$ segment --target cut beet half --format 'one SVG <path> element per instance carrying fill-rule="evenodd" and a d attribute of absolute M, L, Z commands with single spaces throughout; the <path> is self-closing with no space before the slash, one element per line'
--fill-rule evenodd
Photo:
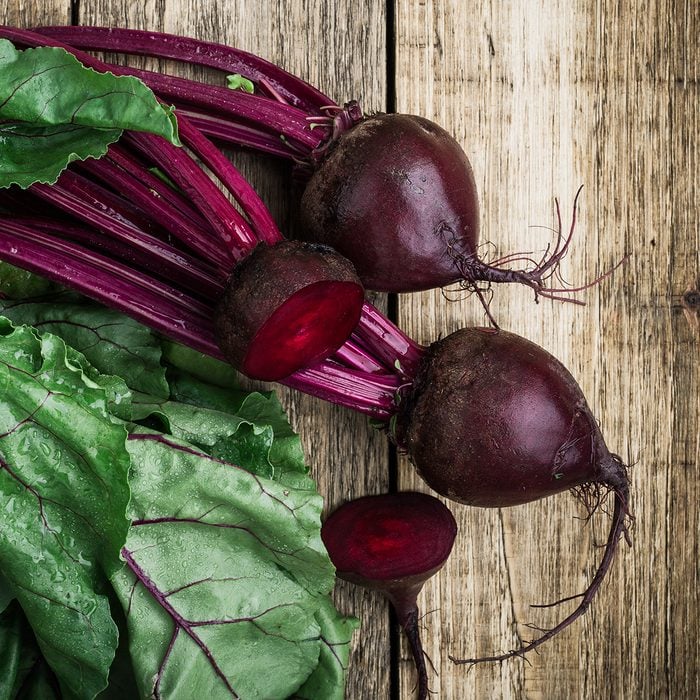
<path fill-rule="evenodd" d="M 428 675 L 419 630 L 419 616 L 417 598 L 425 582 L 441 568 L 449 557 L 457 532 L 457 525 L 451 512 L 441 501 L 427 494 L 415 492 L 400 492 L 360 498 L 346 503 L 328 517 L 322 527 L 321 536 L 339 577 L 361 586 L 381 591 L 391 603 L 409 644 L 418 675 L 418 700 L 428 700 Z"/>
<path fill-rule="evenodd" d="M 416 492 L 400 492 L 393 494 L 362 497 L 346 503 L 330 515 L 323 525 L 322 538 L 339 577 L 360 585 L 385 591 L 393 599 L 397 597 L 396 588 L 402 591 L 406 588 L 406 581 L 414 581 L 419 587 L 442 567 L 450 554 L 457 531 L 455 520 L 448 508 L 439 500 L 429 495 Z"/>
<path fill-rule="evenodd" d="M 268 381 L 278 381 L 333 354 L 348 338 L 359 321 L 364 300 L 364 290 L 350 262 L 328 247 L 296 241 L 284 241 L 272 246 L 260 245 L 234 269 L 216 311 L 214 319 L 217 340 L 223 353 L 234 366 L 250 378 Z"/>

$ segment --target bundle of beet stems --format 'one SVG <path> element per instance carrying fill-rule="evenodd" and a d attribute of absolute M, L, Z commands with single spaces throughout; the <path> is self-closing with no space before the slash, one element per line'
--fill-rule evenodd
<path fill-rule="evenodd" d="M 237 270 L 256 252 L 279 245 L 284 239 L 254 190 L 205 134 L 291 159 L 323 158 L 324 148 L 343 130 L 362 118 L 352 108 L 344 111 L 306 83 L 263 61 L 236 50 L 187 39 L 116 30 L 69 27 L 41 30 L 45 34 L 0 27 L 0 35 L 20 46 L 63 46 L 88 67 L 139 76 L 163 98 L 179 104 L 178 123 L 185 150 L 149 134 L 129 133 L 102 158 L 72 165 L 54 185 L 0 191 L 0 258 L 42 275 L 126 313 L 175 340 L 216 358 L 230 359 L 227 323 L 214 325 Z M 349 338 L 331 355 L 282 379 L 290 387 L 368 415 L 383 423 L 391 439 L 407 453 L 427 483 L 442 495 L 469 505 L 489 507 L 516 505 L 571 489 L 594 510 L 609 491 L 615 495 L 612 519 L 603 556 L 586 591 L 558 602 L 580 599 L 574 610 L 538 638 L 506 654 L 456 662 L 499 661 L 532 650 L 574 622 L 588 608 L 611 565 L 619 540 L 626 533 L 629 487 L 625 466 L 608 448 L 578 385 L 561 363 L 532 342 L 495 328 L 466 328 L 426 348 L 416 343 L 366 301 Z M 419 697 L 427 696 L 427 675 L 417 630 L 416 596 L 424 580 L 438 570 L 449 554 L 454 536 L 454 520 L 433 505 L 414 506 L 423 516 L 423 535 L 440 546 L 414 546 L 426 556 L 409 564 L 406 554 L 391 571 L 358 548 L 354 566 L 333 551 L 349 552 L 342 535 L 350 530 L 351 518 L 334 533 L 329 520 L 323 535 L 341 576 L 384 590 L 393 602 L 409 638 L 419 672 Z M 85 48 L 174 57 L 238 73 L 255 80 L 268 95 L 252 95 L 103 63 L 63 42 Z M 365 535 L 386 538 L 386 553 L 403 538 L 383 531 Z M 394 501 L 383 507 L 387 524 L 396 520 Z M 554 263 L 568 244 L 571 236 L 553 253 Z M 238 208 L 220 191 L 219 184 L 237 202 Z M 535 277 L 530 285 L 542 292 Z"/>

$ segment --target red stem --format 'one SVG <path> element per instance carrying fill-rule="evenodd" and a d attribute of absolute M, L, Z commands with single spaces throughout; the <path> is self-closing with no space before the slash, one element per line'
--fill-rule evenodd
<path fill-rule="evenodd" d="M 51 186 L 37 184 L 32 187 L 33 192 L 68 213 L 74 215 L 105 235 L 97 237 L 93 233 L 90 237 L 98 248 L 103 244 L 104 236 L 108 236 L 113 243 L 121 244 L 122 256 L 134 263 L 140 264 L 158 274 L 171 278 L 177 278 L 183 286 L 199 290 L 203 293 L 218 294 L 222 284 L 209 274 L 210 266 L 195 260 L 191 256 L 176 249 L 154 236 L 142 231 L 128 221 L 119 219 L 109 213 L 102 199 L 97 198 L 100 193 L 89 182 L 72 172 L 65 171 L 57 183 Z M 77 238 L 81 238 L 80 229 L 75 229 Z"/>
<path fill-rule="evenodd" d="M 180 116 L 178 120 L 180 134 L 183 140 L 190 148 L 214 173 L 234 197 L 249 218 L 257 240 L 270 244 L 280 242 L 283 238 L 267 208 L 263 205 L 256 192 L 229 160 L 215 147 L 195 128 L 191 125 L 187 119 Z"/>
<path fill-rule="evenodd" d="M 223 45 L 164 33 L 137 30 L 93 27 L 58 26 L 54 27 L 37 27 L 34 31 L 83 49 L 116 52 L 174 59 L 188 64 L 212 67 L 230 73 L 238 73 L 253 81 L 267 80 L 289 103 L 310 112 L 319 112 L 321 107 L 335 104 L 331 99 L 306 82 L 275 65 L 250 53 Z"/>
<path fill-rule="evenodd" d="M 97 160 L 89 159 L 80 165 L 78 169 L 86 171 L 94 178 L 98 179 L 126 197 L 156 224 L 161 228 L 167 229 L 168 235 L 176 238 L 191 251 L 207 261 L 216 261 L 220 254 L 220 248 L 212 244 L 212 231 L 202 232 L 209 228 L 208 223 L 193 211 L 190 213 L 195 216 L 195 221 L 186 213 L 172 205 L 163 195 L 166 185 L 155 176 L 146 184 L 134 176 L 135 164 L 127 158 L 124 151 L 110 150 L 109 156 Z"/>
<path fill-rule="evenodd" d="M 297 151 L 306 152 L 302 147 L 291 147 L 289 138 L 284 140 L 276 135 L 272 135 L 260 129 L 247 125 L 234 123 L 229 120 L 208 114 L 189 108 L 182 107 L 178 111 L 178 115 L 187 117 L 195 127 L 208 137 L 227 143 L 252 149 L 267 154 L 292 160 L 298 155 Z"/>
<path fill-rule="evenodd" d="M 0 257 L 4 260 L 71 288 L 97 301 L 127 314 L 139 321 L 201 352 L 214 355 L 220 354 L 208 328 L 202 324 L 203 306 L 201 302 L 163 283 L 157 282 L 96 252 L 81 248 L 72 242 L 62 241 L 51 235 L 16 222 L 0 219 Z"/>
<path fill-rule="evenodd" d="M 140 152 L 148 155 L 190 198 L 199 211 L 219 235 L 222 243 L 221 254 L 226 255 L 232 263 L 240 260 L 252 250 L 258 242 L 249 224 L 232 205 L 209 177 L 187 153 L 155 135 L 144 133 L 128 132 L 125 136 L 127 142 L 134 144 Z"/>
<path fill-rule="evenodd" d="M 139 78 L 164 100 L 173 102 L 180 108 L 188 109 L 194 107 L 205 111 L 208 117 L 225 116 L 238 121 L 242 120 L 251 126 L 267 130 L 276 141 L 282 135 L 301 145 L 305 155 L 319 147 L 327 135 L 327 129 L 311 130 L 307 121 L 310 112 L 280 102 L 274 99 L 218 86 L 209 85 L 196 81 L 130 67 L 105 63 L 74 47 L 81 44 L 70 45 L 53 38 L 53 34 L 60 35 L 65 34 L 58 30 L 71 28 L 47 28 L 46 34 L 10 27 L 0 27 L 0 36 L 20 45 L 35 47 L 44 45 L 62 48 L 75 56 L 81 63 L 98 71 L 109 71 L 116 75 L 127 75 Z M 254 147 L 254 141 L 248 140 L 243 141 L 235 140 L 243 145 Z M 326 106 L 336 106 L 327 99 Z M 87 31 L 93 28 L 86 27 L 77 29 Z M 313 112 L 326 114 L 324 110 Z M 230 135 L 230 129 L 222 133 Z M 109 30 L 110 34 L 120 30 Z"/>

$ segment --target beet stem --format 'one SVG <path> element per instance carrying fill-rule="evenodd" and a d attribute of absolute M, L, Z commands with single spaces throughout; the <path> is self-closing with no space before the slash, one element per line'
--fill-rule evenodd
<path fill-rule="evenodd" d="M 284 105 L 269 97 L 242 92 L 219 86 L 214 86 L 188 79 L 135 68 L 105 64 L 110 71 L 123 75 L 129 75 L 139 78 L 164 101 L 174 102 L 177 107 L 188 106 L 205 110 L 211 114 L 228 117 L 233 120 L 251 122 L 272 132 L 298 141 L 303 144 L 309 152 L 317 148 L 323 141 L 324 134 L 311 132 L 306 120 L 306 113 L 292 106 Z"/>
<path fill-rule="evenodd" d="M 265 80 L 274 86 L 276 92 L 298 107 L 310 112 L 320 112 L 324 105 L 335 105 L 332 100 L 305 81 L 277 66 L 250 53 L 224 45 L 158 32 L 115 28 L 54 26 L 35 28 L 35 32 L 54 38 L 83 49 L 125 53 L 172 59 L 194 65 L 208 66 L 229 73 L 239 73 L 254 81 Z"/>
<path fill-rule="evenodd" d="M 68 213 L 72 213 L 90 226 L 95 228 L 100 233 L 82 236 L 83 229 L 72 228 L 76 238 L 86 238 L 97 247 L 102 247 L 103 236 L 109 237 L 112 249 L 119 246 L 123 252 L 120 257 L 158 272 L 166 277 L 179 279 L 181 284 L 197 290 L 203 294 L 219 294 L 222 286 L 212 276 L 210 266 L 178 250 L 158 238 L 141 230 L 130 222 L 119 217 L 117 212 L 109 212 L 112 204 L 108 192 L 102 192 L 93 183 L 70 171 L 66 171 L 55 185 L 50 186 L 39 184 L 33 186 L 33 192 Z M 72 236 L 70 226 L 63 231 Z"/>
<path fill-rule="evenodd" d="M 4 260 L 71 288 L 101 303 L 127 314 L 156 330 L 201 352 L 217 356 L 218 349 L 214 341 L 210 323 L 203 312 L 204 305 L 191 297 L 109 258 L 81 247 L 70 241 L 64 241 L 18 223 L 0 218 L 0 257 Z"/>
<path fill-rule="evenodd" d="M 236 261 L 242 258 L 258 243 L 249 225 L 192 158 L 181 149 L 174 146 L 161 137 L 146 133 L 128 132 L 128 138 L 141 150 L 149 154 L 173 181 L 186 192 L 198 209 L 222 238 L 225 245 L 225 251 Z M 60 42 L 30 31 L 8 27 L 0 27 L 0 36 L 22 45 L 34 46 L 47 45 L 60 47 L 72 54 L 86 66 L 102 72 L 108 71 L 118 75 L 138 75 L 142 71 L 106 64 L 91 56 Z"/>
<path fill-rule="evenodd" d="M 283 239 L 272 217 L 251 186 L 238 170 L 224 155 L 220 150 L 213 146 L 201 132 L 192 126 L 187 119 L 180 116 L 178 122 L 181 136 L 194 153 L 209 167 L 234 197 L 250 220 L 258 240 L 270 244 L 277 243 Z"/>
<path fill-rule="evenodd" d="M 272 135 L 262 130 L 243 124 L 237 124 L 228 120 L 205 113 L 201 113 L 191 108 L 183 107 L 178 110 L 178 114 L 187 117 L 193 125 L 209 137 L 233 145 L 251 148 L 256 151 L 283 158 L 294 160 L 298 154 L 299 147 L 291 147 L 290 139 L 282 139 L 276 135 Z"/>
<path fill-rule="evenodd" d="M 323 133 L 313 133 L 306 120 L 310 114 L 322 115 L 329 108 L 341 109 L 333 101 L 302 80 L 255 56 L 249 57 L 312 91 L 318 104 L 305 104 L 272 80 L 270 75 L 247 71 L 247 78 L 254 74 L 275 85 L 275 89 L 287 98 L 291 104 L 284 104 L 273 98 L 247 93 L 188 79 L 120 65 L 104 63 L 75 47 L 139 54 L 157 57 L 171 57 L 205 65 L 214 65 L 200 59 L 206 56 L 207 46 L 224 52 L 243 53 L 225 46 L 157 33 L 142 33 L 126 30 L 78 27 L 76 32 L 64 32 L 71 27 L 39 28 L 33 31 L 0 26 L 0 35 L 20 45 L 33 46 L 58 46 L 73 54 L 81 63 L 99 70 L 108 70 L 117 75 L 129 75 L 139 78 L 163 99 L 174 102 L 178 109 L 195 107 L 204 110 L 207 117 L 224 115 L 235 121 L 245 120 L 270 131 L 277 141 L 281 134 L 303 146 L 304 155 L 309 155 L 326 143 L 329 129 L 322 129 Z M 260 139 L 240 140 L 241 130 L 218 130 L 229 137 L 236 132 L 235 142 L 256 148 Z M 168 45 L 172 53 L 159 53 L 152 46 L 160 41 Z M 136 38 L 143 50 L 132 50 L 131 35 Z M 225 70 L 246 74 L 245 70 L 228 66 Z M 117 35 L 123 36 L 123 44 L 113 41 Z M 183 49 L 183 44 L 191 44 L 190 48 Z M 70 46 L 60 39 L 70 40 Z"/>
<path fill-rule="evenodd" d="M 208 261 L 217 259 L 219 250 L 213 242 L 214 234 L 206 221 L 192 210 L 183 210 L 175 204 L 175 197 L 170 201 L 165 197 L 167 187 L 175 195 L 171 188 L 140 166 L 136 160 L 130 159 L 125 152 L 111 149 L 108 156 L 97 160 L 89 160 L 80 165 L 83 169 L 129 198 L 143 213 L 148 215 L 153 222 L 167 229 L 168 234 L 176 238 L 191 251 Z M 152 178 L 142 178 L 144 172 Z"/>
<path fill-rule="evenodd" d="M 619 540 L 624 536 L 627 540 L 627 528 L 626 521 L 629 516 L 628 507 L 629 486 L 625 475 L 624 480 L 609 484 L 614 495 L 615 502 L 611 525 L 603 557 L 594 576 L 586 590 L 578 596 L 570 596 L 571 599 L 580 597 L 581 601 L 577 608 L 554 627 L 548 630 L 540 637 L 523 645 L 519 648 L 504 654 L 478 658 L 460 659 L 450 655 L 450 660 L 459 665 L 489 662 L 501 662 L 516 656 L 521 656 L 538 647 L 565 629 L 585 613 L 599 589 L 613 561 Z"/>
<path fill-rule="evenodd" d="M 172 145 L 160 137 L 144 133 L 128 132 L 126 139 L 140 151 L 146 154 L 191 198 L 192 202 L 221 238 L 221 251 L 232 261 L 238 261 L 253 249 L 258 242 L 249 224 L 219 189 L 211 179 L 185 151 Z"/>
<path fill-rule="evenodd" d="M 423 346 L 419 345 L 382 314 L 369 302 L 365 302 L 361 318 L 355 334 L 362 344 L 388 369 L 403 377 L 413 379 L 426 350 Z"/>
<path fill-rule="evenodd" d="M 280 383 L 329 402 L 347 407 L 380 420 L 388 421 L 396 412 L 394 401 L 396 393 L 401 385 L 401 380 L 394 375 L 379 375 L 345 368 L 330 361 L 326 361 L 304 370 L 298 371 Z"/>

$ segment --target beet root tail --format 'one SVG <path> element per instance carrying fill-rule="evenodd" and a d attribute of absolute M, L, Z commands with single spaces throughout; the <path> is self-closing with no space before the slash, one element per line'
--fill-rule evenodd
<path fill-rule="evenodd" d="M 421 642 L 418 624 L 418 609 L 415 608 L 400 621 L 406 635 L 411 651 L 417 672 L 418 678 L 417 688 L 418 692 L 417 696 L 418 700 L 426 700 L 429 694 L 428 677 L 426 662 L 426 656 Z"/>
<path fill-rule="evenodd" d="M 631 517 L 628 507 L 629 495 L 629 486 L 623 466 L 621 467 L 622 475 L 604 484 L 609 486 L 610 490 L 614 495 L 614 507 L 611 524 L 603 556 L 592 580 L 584 592 L 580 595 L 567 597 L 557 602 L 560 603 L 580 597 L 580 603 L 572 612 L 554 627 L 545 631 L 542 636 L 504 654 L 476 658 L 460 659 L 450 655 L 450 660 L 459 665 L 468 664 L 472 665 L 487 662 L 501 662 L 516 656 L 523 656 L 555 636 L 573 623 L 586 612 L 599 589 L 613 561 L 620 539 L 624 537 L 629 545 L 628 521 Z"/>
<path fill-rule="evenodd" d="M 558 273 L 559 265 L 568 252 L 574 235 L 577 205 L 582 188 L 581 186 L 575 195 L 570 229 L 567 234 L 563 234 L 561 213 L 558 200 L 556 204 L 558 227 L 558 234 L 556 243 L 553 249 L 547 251 L 540 260 L 533 259 L 532 253 L 515 253 L 487 263 L 474 256 L 466 257 L 455 255 L 455 264 L 462 275 L 461 287 L 477 294 L 491 322 L 496 325 L 490 311 L 484 292 L 484 285 L 487 289 L 493 283 L 520 283 L 534 290 L 536 302 L 540 297 L 555 300 L 584 305 L 582 300 L 572 297 L 574 293 L 585 290 L 598 284 L 609 276 L 628 259 L 626 255 L 608 270 L 589 282 L 577 287 L 565 284 Z M 561 282 L 561 287 L 547 286 L 547 281 L 554 276 Z M 507 266 L 517 262 L 528 264 L 527 269 L 511 269 Z"/>

